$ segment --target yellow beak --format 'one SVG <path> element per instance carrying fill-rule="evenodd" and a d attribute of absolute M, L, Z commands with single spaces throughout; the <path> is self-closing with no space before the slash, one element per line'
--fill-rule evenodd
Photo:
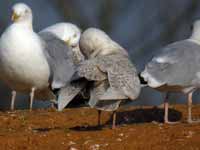
<path fill-rule="evenodd" d="M 69 39 L 65 41 L 66 45 L 69 46 L 70 46 L 71 41 L 70 37 Z"/>
<path fill-rule="evenodd" d="M 14 12 L 13 12 L 11 20 L 14 22 L 15 22 L 21 17 L 18 15 Z"/>

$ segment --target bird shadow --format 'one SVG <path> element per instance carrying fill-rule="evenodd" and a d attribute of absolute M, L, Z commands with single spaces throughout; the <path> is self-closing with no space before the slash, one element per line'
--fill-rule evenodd
<path fill-rule="evenodd" d="M 103 129 L 104 125 L 100 125 L 102 126 L 76 126 L 68 129 L 75 131 L 99 131 Z"/>
<path fill-rule="evenodd" d="M 164 109 L 159 108 L 155 107 L 154 108 L 138 109 L 132 110 L 134 111 L 129 111 L 117 112 L 117 118 L 116 123 L 117 125 L 132 124 L 148 123 L 155 122 L 163 123 L 164 121 Z M 174 122 L 179 121 L 180 121 L 182 117 L 182 113 L 174 109 L 169 109 L 169 120 Z M 111 124 L 112 122 L 112 117 L 105 123 L 107 124 Z"/>
<path fill-rule="evenodd" d="M 64 130 L 66 132 L 70 131 L 68 130 L 81 131 L 95 131 L 102 130 L 103 126 L 75 126 L 77 127 L 67 128 L 58 127 L 48 128 L 49 127 L 45 128 L 35 128 L 31 130 L 34 132 L 40 133 L 44 133 L 54 130 Z"/>
<path fill-rule="evenodd" d="M 120 126 L 121 125 L 139 124 L 146 123 L 156 122 L 163 123 L 164 111 L 164 109 L 159 109 L 161 108 L 153 107 L 155 108 L 140 109 L 136 109 L 132 111 L 129 111 L 117 112 L 117 116 L 116 125 Z M 111 115 L 110 119 L 100 126 L 78 126 L 70 128 L 70 130 L 81 131 L 96 131 L 101 130 L 106 127 L 111 127 L 112 121 L 112 115 Z M 169 109 L 169 120 L 175 122 L 181 120 L 182 117 L 182 113 L 174 109 Z"/>
<path fill-rule="evenodd" d="M 164 109 L 163 109 L 155 107 L 154 108 L 136 109 L 135 110 L 118 112 L 117 113 L 116 125 L 118 126 L 134 124 L 138 124 L 156 122 L 163 123 L 164 111 Z M 100 126 L 96 125 L 85 125 L 72 127 L 67 130 L 80 131 L 100 131 L 104 128 L 111 127 L 112 121 L 112 114 L 110 118 L 110 119 Z M 169 109 L 169 120 L 172 121 L 180 121 L 182 117 L 182 113 L 174 109 Z M 62 128 L 58 127 L 55 127 L 53 128 L 40 128 L 32 129 L 36 132 L 48 132 L 52 130 L 58 130 Z"/>
<path fill-rule="evenodd" d="M 45 128 L 37 128 L 31 129 L 35 132 L 40 132 L 38 133 L 44 132 L 48 132 L 52 130 L 59 130 L 63 128 L 59 127 L 47 128 L 49 127 Z"/>

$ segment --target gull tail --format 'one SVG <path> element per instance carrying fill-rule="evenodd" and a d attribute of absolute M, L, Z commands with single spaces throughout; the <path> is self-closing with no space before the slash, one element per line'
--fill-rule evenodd
<path fill-rule="evenodd" d="M 119 100 L 128 99 L 128 97 L 124 95 L 121 91 L 114 90 L 113 88 L 108 88 L 108 90 L 98 99 L 101 100 L 117 100 L 121 99 Z"/>

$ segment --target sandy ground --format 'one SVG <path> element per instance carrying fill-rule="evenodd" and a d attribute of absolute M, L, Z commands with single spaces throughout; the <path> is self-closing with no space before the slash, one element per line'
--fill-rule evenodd
<path fill-rule="evenodd" d="M 85 108 L 66 109 L 64 112 L 57 112 L 53 110 L 35 110 L 31 112 L 27 111 L 4 112 L 0 112 L 0 150 L 8 149 L 9 150 L 200 150 L 200 124 L 186 124 L 187 109 L 185 105 L 176 105 L 170 111 L 170 119 L 176 121 L 181 121 L 181 123 L 174 125 L 166 125 L 162 124 L 163 109 L 149 107 L 139 108 L 135 107 L 127 110 L 119 110 L 117 116 L 117 128 L 113 130 L 110 129 L 111 119 L 111 113 L 105 111 L 102 115 L 102 126 L 97 128 L 97 111 L 93 109 Z M 193 116 L 200 119 L 200 104 L 193 107 Z"/>

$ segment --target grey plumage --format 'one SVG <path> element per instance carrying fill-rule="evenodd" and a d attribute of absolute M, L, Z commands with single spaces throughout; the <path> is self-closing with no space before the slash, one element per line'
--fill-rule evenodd
<path fill-rule="evenodd" d="M 80 50 L 79 44 L 78 46 L 72 48 L 73 50 L 73 60 L 74 64 L 78 64 L 83 61 L 85 60 L 85 59 L 81 51 Z"/>
<path fill-rule="evenodd" d="M 147 82 L 150 87 L 157 89 L 161 91 L 167 92 L 166 97 L 164 103 L 165 112 L 164 121 L 166 123 L 172 123 L 168 119 L 168 98 L 169 92 L 182 92 L 188 95 L 188 123 L 194 122 L 192 120 L 191 113 L 192 99 L 192 95 L 195 90 L 200 87 L 200 65 L 199 67 L 200 59 L 200 21 L 196 21 L 194 24 L 194 28 L 191 37 L 188 39 L 176 42 L 169 45 L 163 48 L 160 53 L 156 56 L 146 65 L 145 70 L 140 74 Z"/>
<path fill-rule="evenodd" d="M 83 54 L 80 51 L 79 45 L 79 41 L 81 33 L 81 30 L 75 25 L 70 23 L 64 22 L 62 23 L 58 23 L 48 27 L 38 33 L 41 35 L 45 33 L 45 35 L 43 35 L 48 41 L 52 41 L 52 34 L 63 41 L 62 44 L 62 46 L 64 46 L 63 42 L 68 45 L 69 48 L 62 48 L 62 51 L 67 53 L 69 57 L 69 59 L 67 59 L 69 63 L 68 65 L 72 64 L 76 65 L 85 59 L 84 58 Z M 69 83 L 59 90 L 57 94 L 57 98 L 58 110 L 60 111 L 65 108 L 68 104 L 77 94 L 81 92 L 82 89 L 87 82 L 84 83 L 83 81 L 79 81 L 79 83 L 75 82 L 71 83 Z M 49 37 L 49 34 L 51 34 L 51 37 Z M 67 65 L 66 65 L 62 67 L 67 67 Z M 70 71 L 68 68 L 67 71 Z M 50 61 L 51 63 L 51 59 L 50 57 Z M 60 67 L 61 69 L 61 66 L 57 66 Z"/>
<path fill-rule="evenodd" d="M 152 59 L 152 61 L 147 64 L 145 70 L 152 76 L 162 84 L 159 86 L 179 86 L 183 88 L 194 87 L 199 84 L 200 84 L 200 76 L 197 75 L 200 70 L 200 65 L 199 67 L 200 59 L 200 54 L 199 56 L 200 49 L 200 45 L 188 40 L 184 40 L 184 41 L 175 42 L 175 43 L 169 45 L 163 49 L 162 50 L 161 54 L 160 54 Z"/>
<path fill-rule="evenodd" d="M 110 38 L 106 33 L 101 30 L 94 28 L 88 28 L 82 35 L 80 41 L 80 47 L 81 51 L 84 55 L 87 60 L 82 62 L 77 69 L 75 79 L 84 78 L 88 80 L 90 87 L 89 86 L 90 95 L 89 106 L 98 109 L 98 123 L 100 126 L 100 115 L 101 110 L 108 111 L 113 111 L 113 121 L 112 128 L 115 128 L 116 116 L 116 111 L 120 105 L 121 101 L 128 100 L 135 100 L 138 96 L 140 92 L 141 86 L 140 88 L 140 83 L 135 66 L 129 60 L 127 51 L 117 43 Z"/>
<path fill-rule="evenodd" d="M 74 77 L 72 77 L 76 79 L 80 78 L 84 78 L 88 80 L 90 89 L 89 88 L 90 94 L 90 98 L 89 105 L 100 110 L 110 111 L 114 111 L 118 108 L 121 101 L 129 99 L 133 100 L 137 98 L 140 92 L 140 83 L 135 66 L 131 62 L 129 59 L 128 54 L 125 49 L 115 42 L 104 32 L 98 29 L 92 28 L 88 28 L 82 35 L 80 41 L 80 48 L 87 60 L 83 61 L 79 66 Z"/>
<path fill-rule="evenodd" d="M 119 99 L 118 101 L 114 100 L 99 100 L 101 96 L 103 96 L 105 92 L 106 92 L 109 87 L 109 83 L 108 80 L 102 80 L 104 81 L 99 81 L 98 83 L 98 81 L 92 84 L 91 85 L 89 92 L 90 90 L 90 98 L 89 103 L 90 107 L 95 108 L 99 110 L 110 111 L 116 110 L 119 106 L 121 101 Z"/>
<path fill-rule="evenodd" d="M 72 57 L 73 55 L 72 51 L 70 47 L 67 47 L 65 43 L 59 39 L 54 35 L 48 32 L 43 32 L 39 34 L 40 36 L 45 42 L 44 44 L 45 48 L 44 52 L 48 62 L 49 63 L 51 72 L 50 77 L 51 88 L 54 89 L 60 88 L 65 86 L 69 82 L 71 78 L 74 73 L 74 65 Z"/>
<path fill-rule="evenodd" d="M 110 111 L 114 111 L 113 118 L 113 129 L 115 126 L 116 115 L 115 111 L 119 108 L 121 101 L 131 100 L 135 100 L 139 95 L 141 87 L 140 88 L 140 83 L 135 66 L 131 62 L 125 49 L 123 49 L 120 45 L 113 41 L 102 31 L 98 29 L 92 28 L 88 28 L 82 35 L 80 41 L 80 50 L 84 55 L 86 59 L 79 64 L 72 79 L 72 83 L 75 82 L 84 81 L 84 85 L 81 89 L 88 89 L 85 91 L 89 91 L 90 95 L 89 103 L 90 107 L 95 108 L 99 110 Z M 100 114 L 99 112 L 98 122 L 100 125 Z M 67 104 L 70 102 L 66 99 L 64 102 Z M 77 90 L 74 90 L 76 94 Z"/>
<path fill-rule="evenodd" d="M 106 33 L 98 29 L 92 28 L 88 28 L 82 35 L 80 41 L 80 46 L 81 50 L 87 59 L 88 60 L 81 62 L 77 70 L 75 78 L 84 78 L 88 80 L 89 84 L 90 98 L 89 103 L 90 107 L 98 109 L 98 125 L 100 125 L 100 118 L 102 110 L 107 111 L 113 111 L 113 117 L 112 128 L 115 128 L 116 120 L 116 111 L 119 107 L 121 102 L 129 100 L 135 100 L 139 95 L 141 87 L 138 75 L 135 67 L 129 59 L 128 54 L 125 49 L 118 44 L 112 40 L 110 38 Z"/>
<path fill-rule="evenodd" d="M 84 77 L 89 81 L 95 81 L 91 91 L 92 98 L 90 98 L 90 100 L 89 104 L 96 103 L 91 101 L 104 101 L 106 108 L 106 103 L 110 103 L 109 100 L 112 101 L 117 100 L 121 101 L 123 99 L 128 100 L 126 99 L 130 99 L 133 100 L 137 98 L 140 92 L 140 82 L 137 76 L 137 72 L 133 64 L 129 61 L 128 57 L 120 54 L 112 54 L 104 56 L 99 56 L 95 58 L 92 58 L 81 63 L 79 69 L 78 67 L 77 73 L 79 77 Z M 112 93 L 111 91 L 115 91 L 116 92 L 112 92 L 118 95 L 116 96 L 113 95 L 109 97 L 110 93 Z M 105 86 L 107 81 L 107 86 L 105 91 Z M 102 94 L 95 94 L 99 92 Z M 96 107 L 93 104 L 92 107 Z M 108 109 L 110 110 L 108 111 L 114 111 L 112 110 Z M 104 90 L 102 89 L 104 86 Z M 116 106 L 115 109 L 117 109 Z M 92 93 L 95 92 L 94 94 Z M 97 97 L 94 96 L 96 95 Z"/>
<path fill-rule="evenodd" d="M 59 89 L 59 91 L 57 94 L 57 98 L 58 110 L 60 111 L 64 109 L 75 97 L 75 96 L 79 94 L 84 87 L 86 86 L 87 82 L 85 81 L 74 82 L 72 83 L 70 82 L 72 76 L 75 72 L 75 66 L 79 64 L 78 63 L 84 59 L 83 55 L 81 54 L 79 50 L 72 50 L 72 48 L 68 47 L 67 47 L 65 43 L 59 39 L 53 34 L 52 33 L 43 31 L 39 33 L 39 34 L 45 42 L 46 52 L 45 50 L 45 55 L 51 67 L 51 73 L 50 80 L 52 89 Z"/>

